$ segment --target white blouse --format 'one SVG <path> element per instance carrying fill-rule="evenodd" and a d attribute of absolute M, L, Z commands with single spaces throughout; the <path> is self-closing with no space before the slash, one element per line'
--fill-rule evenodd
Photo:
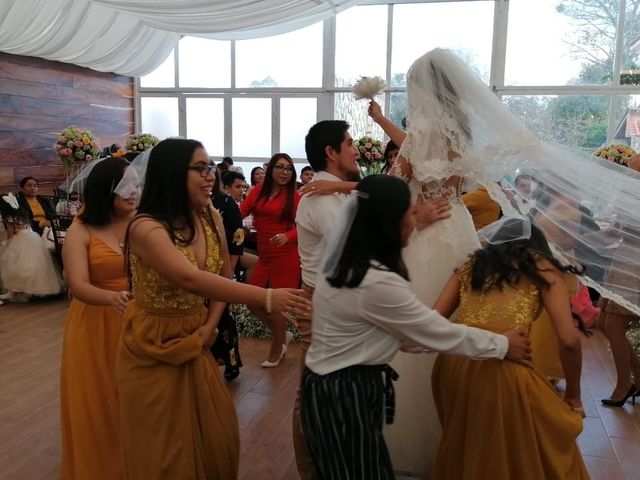
<path fill-rule="evenodd" d="M 420 349 L 411 348 L 412 352 L 425 351 L 440 352 L 467 356 L 480 359 L 489 358 L 504 358 L 508 349 L 508 340 L 505 336 L 482 330 L 453 323 L 420 302 L 411 291 L 408 281 L 381 266 L 371 266 L 358 288 L 332 288 L 324 276 L 319 276 L 313 298 L 312 342 L 306 357 L 306 366 L 316 374 L 324 375 L 353 365 L 380 365 L 390 362 L 401 347 L 420 345 Z"/>

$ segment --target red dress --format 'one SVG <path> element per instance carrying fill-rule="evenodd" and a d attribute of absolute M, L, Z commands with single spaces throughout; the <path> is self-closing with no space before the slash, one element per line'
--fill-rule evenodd
<path fill-rule="evenodd" d="M 243 218 L 251 214 L 254 218 L 254 223 L 257 233 L 257 242 L 259 259 L 253 270 L 249 283 L 256 286 L 278 288 L 299 288 L 301 277 L 300 259 L 297 246 L 297 233 L 295 221 L 283 222 L 280 218 L 286 203 L 287 191 L 283 188 L 276 196 L 266 200 L 262 198 L 257 200 L 264 184 L 260 184 L 253 188 L 245 200 L 240 206 Z M 275 246 L 269 242 L 274 235 L 284 233 L 289 240 L 283 246 Z M 294 200 L 292 218 L 295 216 L 300 198 L 298 193 L 294 191 Z"/>

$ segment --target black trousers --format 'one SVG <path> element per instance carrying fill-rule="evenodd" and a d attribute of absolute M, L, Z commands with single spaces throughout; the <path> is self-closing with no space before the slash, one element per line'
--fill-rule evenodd
<path fill-rule="evenodd" d="M 392 381 L 398 376 L 388 365 L 372 366 L 356 365 L 325 375 L 318 375 L 306 368 L 303 374 L 302 383 L 301 412 L 302 428 L 317 470 L 321 479 L 332 480 L 391 480 L 395 478 L 389 454 L 383 436 L 382 430 L 386 409 L 387 424 L 392 422 L 394 404 Z"/>

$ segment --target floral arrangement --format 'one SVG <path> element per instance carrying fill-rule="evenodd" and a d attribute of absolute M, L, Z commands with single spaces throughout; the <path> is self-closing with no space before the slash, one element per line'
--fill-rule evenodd
<path fill-rule="evenodd" d="M 364 176 L 380 173 L 383 166 L 383 154 L 385 146 L 382 142 L 366 135 L 354 141 L 354 145 L 358 150 L 359 154 L 358 158 L 358 162 Z"/>
<path fill-rule="evenodd" d="M 151 134 L 145 133 L 137 134 L 131 135 L 127 141 L 127 150 L 134 152 L 142 152 L 155 146 L 159 142 L 158 138 Z"/>
<path fill-rule="evenodd" d="M 626 333 L 627 337 L 631 343 L 632 347 L 637 355 L 640 355 L 640 320 L 634 318 L 631 323 Z M 636 382 L 640 381 L 640 379 L 635 379 Z"/>
<path fill-rule="evenodd" d="M 93 160 L 99 156 L 100 152 L 98 140 L 90 131 L 82 129 L 75 125 L 70 125 L 58 136 L 57 141 L 53 146 L 58 156 L 66 168 L 71 168 L 75 165 Z"/>
<path fill-rule="evenodd" d="M 356 100 L 365 99 L 374 100 L 375 96 L 379 94 L 383 90 L 386 85 L 385 81 L 379 76 L 372 77 L 362 76 L 353 86 L 354 95 Z"/>
<path fill-rule="evenodd" d="M 621 143 L 614 142 L 600 147 L 594 152 L 594 155 L 624 166 L 628 166 L 629 159 L 638 154 L 630 147 Z"/>
<path fill-rule="evenodd" d="M 232 304 L 230 308 L 231 314 L 236 321 L 236 324 L 239 336 L 247 338 L 257 338 L 266 339 L 271 338 L 270 332 L 258 318 L 250 311 L 246 305 L 240 304 Z M 287 324 L 287 330 L 293 332 L 295 340 L 298 340 L 300 336 L 296 328 L 292 324 Z"/>

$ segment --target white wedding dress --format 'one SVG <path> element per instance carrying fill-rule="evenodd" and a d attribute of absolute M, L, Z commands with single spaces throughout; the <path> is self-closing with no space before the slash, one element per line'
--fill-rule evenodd
<path fill-rule="evenodd" d="M 441 432 L 440 425 L 433 399 L 431 385 L 431 374 L 437 353 L 413 354 L 399 351 L 391 364 L 400 376 L 395 383 L 396 406 L 394 423 L 385 427 L 384 435 L 395 471 L 423 479 L 428 479 L 438 446 Z M 465 262 L 468 255 L 480 247 L 471 217 L 465 206 L 458 199 L 452 198 L 451 217 L 414 233 L 403 253 L 404 260 L 409 271 L 412 292 L 426 305 L 431 307 L 454 270 Z M 409 186 L 416 197 L 422 189 L 422 184 L 413 178 Z"/>

